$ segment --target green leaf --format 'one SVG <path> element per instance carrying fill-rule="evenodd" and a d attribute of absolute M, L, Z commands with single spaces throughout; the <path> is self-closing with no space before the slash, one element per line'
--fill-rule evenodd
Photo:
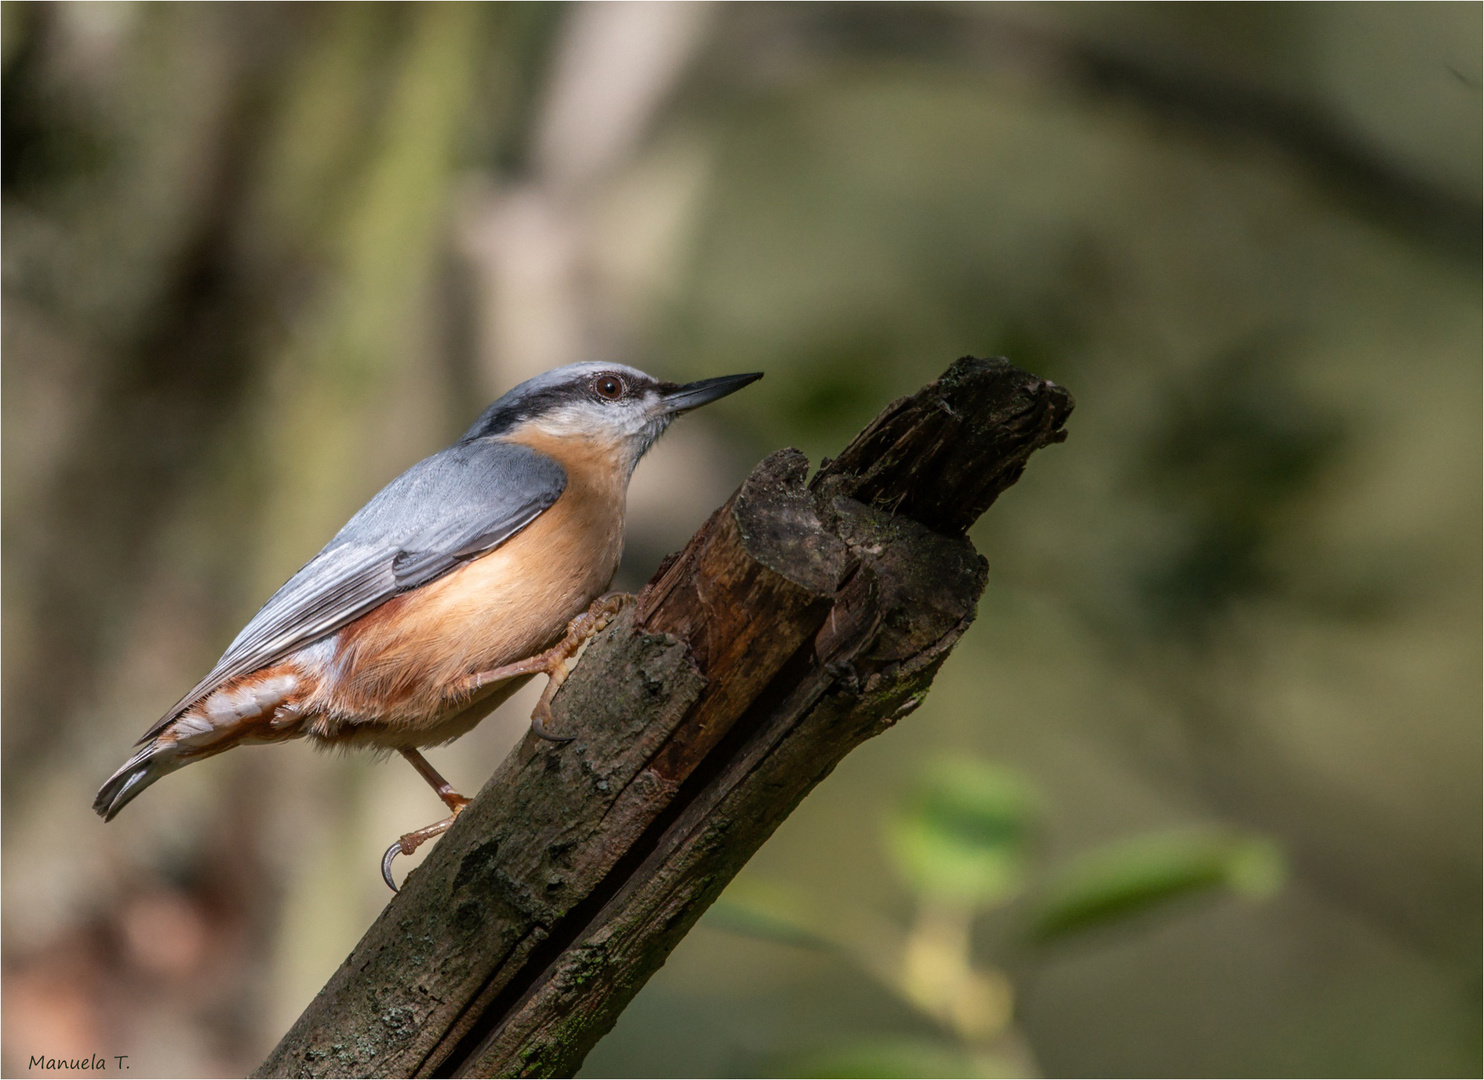
<path fill-rule="evenodd" d="M 941 761 L 927 770 L 919 784 L 888 822 L 887 841 L 898 870 L 915 889 L 931 899 L 986 908 L 1004 902 L 1023 888 L 1029 842 L 1038 816 L 1038 803 L 1029 785 L 1013 773 L 969 759 Z"/>
<path fill-rule="evenodd" d="M 1035 902 L 1028 937 L 1038 943 L 1048 943 L 1096 928 L 1121 923 L 1190 896 L 1225 891 L 1256 898 L 1270 897 L 1280 889 L 1287 872 L 1280 852 L 1270 840 L 1262 837 L 1224 832 L 1180 832 L 1140 837 L 1120 842 L 1077 858 L 1059 873 Z"/>

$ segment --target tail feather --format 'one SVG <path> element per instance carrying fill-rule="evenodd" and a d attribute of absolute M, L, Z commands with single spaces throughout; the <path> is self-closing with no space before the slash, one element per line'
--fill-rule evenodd
<path fill-rule="evenodd" d="M 189 763 L 222 752 L 243 741 L 270 740 L 291 737 L 298 733 L 295 724 L 279 725 L 273 720 L 299 685 L 296 676 L 272 670 L 217 689 L 187 711 L 154 730 L 127 761 L 101 786 L 92 808 L 106 821 L 112 819 L 127 803 L 160 778 Z"/>
<path fill-rule="evenodd" d="M 195 759 L 198 755 L 187 757 L 180 747 L 174 744 L 162 745 L 159 739 L 154 739 L 131 756 L 101 787 L 92 807 L 106 821 L 110 820 L 129 802 L 155 781 Z"/>

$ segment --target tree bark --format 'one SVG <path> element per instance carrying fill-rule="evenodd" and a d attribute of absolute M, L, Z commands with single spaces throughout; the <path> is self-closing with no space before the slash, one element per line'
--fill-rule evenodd
<path fill-rule="evenodd" d="M 554 702 L 555 727 L 578 738 L 560 746 L 529 736 L 512 752 L 260 1068 L 257 1076 L 569 1076 L 710 903 L 795 806 L 854 747 L 916 709 L 942 662 L 973 618 L 986 567 L 963 533 L 1023 471 L 1032 451 L 1062 439 L 1072 400 L 1064 390 L 1001 361 L 965 358 L 916 394 L 893 403 L 836 458 L 807 481 L 808 459 L 793 449 L 766 458 L 680 553 L 660 568 L 635 605 L 593 642 Z"/>

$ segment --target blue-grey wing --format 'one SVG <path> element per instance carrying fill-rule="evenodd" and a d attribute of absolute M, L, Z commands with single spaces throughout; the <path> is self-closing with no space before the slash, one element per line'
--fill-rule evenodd
<path fill-rule="evenodd" d="M 498 547 L 526 527 L 555 502 L 565 488 L 567 476 L 558 461 L 524 446 L 490 438 L 457 444 L 413 466 L 372 498 L 315 557 L 285 583 L 247 624 L 210 673 L 187 694 L 140 741 L 150 739 L 184 709 L 223 682 L 275 662 L 291 652 L 332 633 L 403 592 L 434 580 L 462 563 Z"/>

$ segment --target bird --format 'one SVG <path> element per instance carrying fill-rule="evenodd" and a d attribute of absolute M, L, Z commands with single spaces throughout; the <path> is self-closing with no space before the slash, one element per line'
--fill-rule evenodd
<path fill-rule="evenodd" d="M 401 837 L 384 855 L 381 874 L 395 892 L 391 861 L 446 830 L 468 803 L 419 753 L 465 734 L 534 675 L 547 674 L 548 684 L 532 716 L 532 730 L 544 739 L 568 741 L 550 730 L 550 701 L 582 645 L 633 598 L 607 593 L 623 551 L 626 491 L 636 464 L 677 416 L 735 392 L 762 377 L 760 371 L 676 385 L 625 365 L 586 361 L 560 367 L 520 383 L 486 408 L 456 443 L 412 466 L 371 498 L 321 550 L 266 601 L 209 672 L 147 731 L 128 760 L 103 783 L 92 806 L 107 821 L 161 776 L 241 744 L 305 739 L 321 747 L 365 747 L 406 757 L 451 811 L 447 818 Z"/>

